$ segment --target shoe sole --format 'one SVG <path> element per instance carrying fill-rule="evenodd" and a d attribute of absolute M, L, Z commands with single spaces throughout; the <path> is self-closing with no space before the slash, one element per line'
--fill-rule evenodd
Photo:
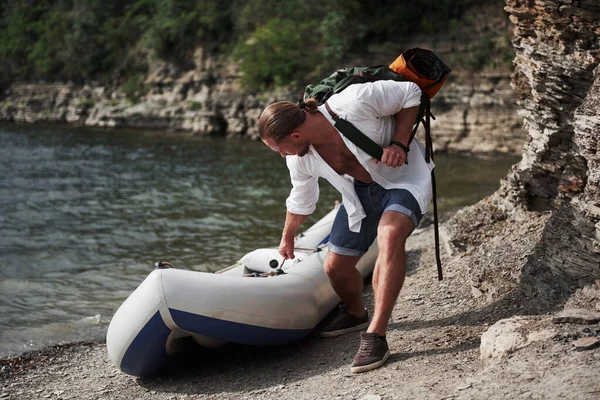
<path fill-rule="evenodd" d="M 361 366 L 351 367 L 351 372 L 354 373 L 359 373 L 368 371 L 381 367 L 387 360 L 390 356 L 390 351 L 388 350 L 384 356 L 382 360 L 376 362 L 368 365 Z"/>
<path fill-rule="evenodd" d="M 320 332 L 320 337 L 325 338 L 330 338 L 340 336 L 349 333 L 364 329 L 368 327 L 371 321 L 367 321 L 367 322 L 347 328 L 334 331 L 324 332 Z"/>

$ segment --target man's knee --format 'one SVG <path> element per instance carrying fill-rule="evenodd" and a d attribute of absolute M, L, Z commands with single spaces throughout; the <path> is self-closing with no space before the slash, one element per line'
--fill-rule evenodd
<path fill-rule="evenodd" d="M 340 267 L 337 266 L 333 263 L 331 261 L 325 260 L 324 265 L 324 272 L 325 272 L 327 276 L 331 277 L 335 275 Z"/>
<path fill-rule="evenodd" d="M 348 256 L 344 256 L 336 254 L 330 251 L 327 256 L 324 262 L 324 270 L 328 277 L 332 279 L 343 276 L 348 274 L 349 269 L 354 268 L 357 262 L 360 257 Z"/>
<path fill-rule="evenodd" d="M 404 242 L 412 232 L 415 226 L 411 218 L 404 214 L 396 212 L 388 212 L 384 215 L 389 218 L 382 218 L 382 219 L 378 227 L 378 238 L 382 240 L 398 242 Z"/>
<path fill-rule="evenodd" d="M 335 257 L 327 257 L 324 263 L 324 270 L 328 277 L 333 278 L 343 273 L 343 271 L 342 266 L 340 262 L 335 260 Z"/>

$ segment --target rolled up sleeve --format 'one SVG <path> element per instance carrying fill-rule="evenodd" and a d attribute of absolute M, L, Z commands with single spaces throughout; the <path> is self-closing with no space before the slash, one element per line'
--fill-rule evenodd
<path fill-rule="evenodd" d="M 286 207 L 288 211 L 294 214 L 305 215 L 311 215 L 315 210 L 319 195 L 318 177 L 307 172 L 299 162 L 298 157 L 292 156 L 287 156 L 286 161 L 290 174 L 292 186 L 289 197 L 286 200 Z"/>

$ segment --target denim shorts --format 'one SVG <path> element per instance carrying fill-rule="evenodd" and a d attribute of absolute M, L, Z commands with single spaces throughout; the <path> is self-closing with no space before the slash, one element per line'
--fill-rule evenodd
<path fill-rule="evenodd" d="M 407 189 L 393 189 L 387 190 L 375 182 L 369 184 L 355 180 L 354 187 L 358 197 L 364 209 L 366 216 L 362 221 L 360 232 L 350 232 L 348 222 L 348 216 L 344 206 L 340 207 L 334 221 L 328 246 L 330 250 L 339 255 L 360 256 L 365 253 L 376 238 L 378 225 L 383 213 L 391 210 L 399 212 L 410 217 L 414 225 L 413 229 L 418 226 L 423 214 L 417 201 Z"/>

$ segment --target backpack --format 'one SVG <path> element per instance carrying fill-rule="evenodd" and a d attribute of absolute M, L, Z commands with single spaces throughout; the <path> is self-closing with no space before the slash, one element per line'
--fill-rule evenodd
<path fill-rule="evenodd" d="M 315 85 L 308 85 L 304 92 L 304 101 L 312 98 L 317 100 L 320 105 L 325 104 L 326 109 L 335 121 L 335 127 L 358 147 L 376 159 L 381 160 L 383 149 L 376 143 L 366 136 L 352 124 L 333 113 L 326 102 L 333 95 L 342 91 L 352 84 L 371 82 L 380 80 L 410 81 L 417 84 L 422 91 L 421 101 L 418 114 L 410 137 L 409 144 L 413 139 L 421 122 L 424 126 L 426 139 L 426 163 L 433 159 L 433 150 L 430 127 L 431 118 L 435 119 L 430 110 L 430 101 L 442 87 L 451 71 L 434 53 L 428 50 L 416 48 L 404 51 L 390 66 L 354 67 L 337 70 L 331 75 Z M 443 280 L 439 248 L 439 228 L 437 206 L 436 189 L 434 169 L 431 173 L 432 177 L 433 206 L 434 210 L 434 230 L 436 250 L 436 260 L 439 280 Z"/>

